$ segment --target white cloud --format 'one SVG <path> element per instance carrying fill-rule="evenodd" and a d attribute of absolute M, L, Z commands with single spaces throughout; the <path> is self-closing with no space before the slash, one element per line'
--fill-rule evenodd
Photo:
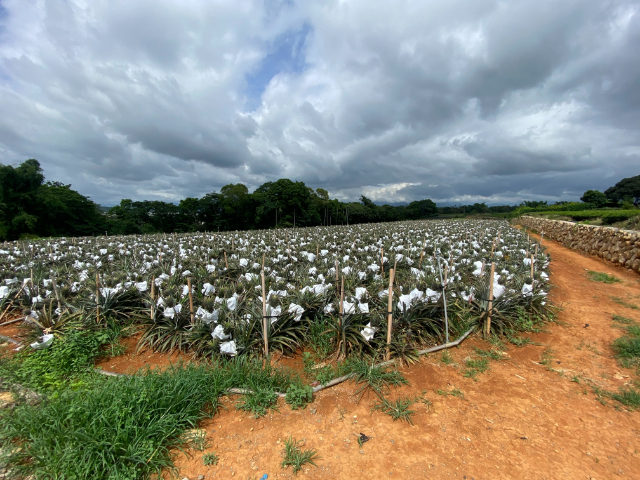
<path fill-rule="evenodd" d="M 241 0 L 227 1 L 183 0 L 31 2 L 3 0 L 7 14 L 0 23 L 0 163 L 14 163 L 33 156 L 41 161 L 48 178 L 67 182 L 99 202 L 111 205 L 121 199 L 174 199 L 202 195 L 227 183 L 243 182 L 252 187 L 284 176 L 326 189 L 340 198 L 356 199 L 362 194 L 387 203 L 425 198 L 454 202 L 479 200 L 514 202 L 521 198 L 570 198 L 589 188 L 605 188 L 622 177 L 638 174 L 640 102 L 637 96 L 640 66 L 630 61 L 640 48 L 640 22 L 635 2 L 572 2 L 530 1 L 506 3 L 496 1 L 386 2 L 379 0 L 308 2 Z M 287 69 L 286 63 L 302 56 L 304 61 Z M 284 53 L 291 44 L 290 60 Z"/>

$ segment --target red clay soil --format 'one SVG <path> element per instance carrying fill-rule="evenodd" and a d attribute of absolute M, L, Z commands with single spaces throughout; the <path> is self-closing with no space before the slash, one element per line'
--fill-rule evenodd
<path fill-rule="evenodd" d="M 214 418 L 200 423 L 210 445 L 204 452 L 189 450 L 189 458 L 177 451 L 175 459 L 179 479 L 214 478 L 260 479 L 266 473 L 270 478 L 294 478 L 291 469 L 281 469 L 283 442 L 290 435 L 319 452 L 318 467 L 305 467 L 296 478 L 320 479 L 389 478 L 415 479 L 430 478 L 493 479 L 583 479 L 640 478 L 640 411 L 630 412 L 610 400 L 601 405 L 590 384 L 614 392 L 638 378 L 633 370 L 622 369 L 613 357 L 611 343 L 623 333 L 611 319 L 614 313 L 640 322 L 640 310 L 629 307 L 640 304 L 640 276 L 546 240 L 545 246 L 552 256 L 550 282 L 556 286 L 548 296 L 562 308 L 556 324 L 548 324 L 545 332 L 527 335 L 536 343 L 520 348 L 509 346 L 504 361 L 491 361 L 490 370 L 474 379 L 463 377 L 465 357 L 475 357 L 473 347 L 490 348 L 476 335 L 449 352 L 455 363 L 443 364 L 441 352 L 424 357 L 420 364 L 401 369 L 411 385 L 394 390 L 388 398 L 423 396 L 432 403 L 414 403 L 413 425 L 370 410 L 375 398 L 365 397 L 359 403 L 352 384 L 345 383 L 318 393 L 305 409 L 294 411 L 280 399 L 278 411 L 257 420 L 234 409 L 238 396 L 223 398 L 224 407 Z M 150 353 L 134 354 L 135 339 L 125 340 L 128 354 L 101 362 L 103 369 L 127 373 L 148 364 L 161 366 L 178 359 Z M 586 270 L 604 272 L 621 279 L 622 283 L 608 284 L 589 281 Z M 203 466 L 202 455 L 213 451 L 221 458 L 216 466 Z M 360 448 L 356 436 L 362 432 L 373 438 Z M 465 398 L 443 394 L 459 389 Z"/>

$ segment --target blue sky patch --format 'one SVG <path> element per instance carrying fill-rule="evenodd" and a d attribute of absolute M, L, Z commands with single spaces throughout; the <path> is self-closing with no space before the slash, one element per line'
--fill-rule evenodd
<path fill-rule="evenodd" d="M 312 30 L 309 24 L 304 24 L 299 31 L 290 31 L 278 37 L 270 47 L 267 54 L 254 71 L 245 76 L 247 83 L 245 92 L 247 96 L 247 107 L 249 111 L 255 110 L 261 103 L 261 97 L 266 87 L 273 77 L 282 72 L 287 73 L 300 73 L 304 71 L 306 64 L 304 50 L 307 36 Z"/>

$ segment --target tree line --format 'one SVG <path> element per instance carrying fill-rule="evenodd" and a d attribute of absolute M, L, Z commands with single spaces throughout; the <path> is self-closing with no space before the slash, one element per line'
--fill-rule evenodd
<path fill-rule="evenodd" d="M 430 200 L 415 201 L 405 206 L 376 205 L 373 201 L 364 196 L 357 202 L 344 202 L 330 198 L 328 192 L 321 188 L 313 189 L 300 182 L 283 179 L 263 184 L 251 193 L 244 184 L 231 184 L 200 198 L 185 198 L 177 204 L 161 201 L 136 201 L 124 199 L 116 206 L 109 208 L 101 207 L 86 197 L 59 182 L 46 182 L 39 161 L 30 158 L 18 166 L 0 165 L 0 240 L 13 240 L 22 238 L 127 234 L 243 230 L 263 228 L 281 228 L 380 222 L 425 218 L 438 214 L 436 204 Z"/>
<path fill-rule="evenodd" d="M 321 188 L 313 189 L 300 182 L 283 179 L 263 184 L 252 193 L 241 183 L 227 185 L 200 198 L 185 198 L 177 204 L 160 201 L 136 201 L 124 199 L 115 207 L 101 207 L 67 185 L 57 182 L 46 181 L 40 163 L 34 159 L 29 159 L 17 166 L 0 165 L 0 241 L 24 238 L 74 236 L 211 231 L 220 231 L 338 225 L 420 219 L 441 215 L 500 214 L 516 215 L 536 210 L 567 210 L 609 207 L 633 208 L 640 203 L 640 175 L 624 179 L 604 192 L 589 189 L 581 198 L 581 202 L 557 202 L 554 206 L 540 201 L 527 201 L 515 206 L 488 206 L 484 203 L 438 207 L 431 199 L 425 199 L 398 206 L 376 204 L 368 198 L 362 195 L 359 202 L 344 202 L 330 198 L 328 192 Z"/>

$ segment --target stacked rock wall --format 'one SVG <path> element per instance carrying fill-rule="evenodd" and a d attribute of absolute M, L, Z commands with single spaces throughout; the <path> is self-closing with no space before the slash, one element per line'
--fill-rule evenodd
<path fill-rule="evenodd" d="M 533 229 L 539 233 L 544 233 L 544 238 L 554 240 L 572 249 L 578 250 L 588 254 L 602 258 L 614 264 L 640 273 L 640 232 L 636 231 L 622 230 L 617 228 L 600 226 L 586 225 L 563 221 L 545 219 L 527 216 L 523 216 L 513 220 L 512 222 Z"/>

